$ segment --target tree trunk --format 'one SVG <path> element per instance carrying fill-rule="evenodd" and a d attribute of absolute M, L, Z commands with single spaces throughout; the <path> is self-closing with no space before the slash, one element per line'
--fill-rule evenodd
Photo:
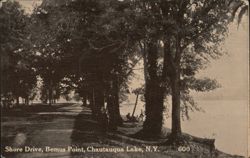
<path fill-rule="evenodd" d="M 85 106 L 86 108 L 87 104 L 87 97 L 88 96 L 84 95 L 82 97 L 82 106 Z"/>
<path fill-rule="evenodd" d="M 16 96 L 16 106 L 19 106 L 20 104 L 19 100 L 19 96 Z"/>
<path fill-rule="evenodd" d="M 176 48 L 175 57 L 173 57 L 168 49 L 170 49 L 170 45 L 168 44 L 166 44 L 165 52 L 168 51 L 169 51 L 166 55 L 168 56 L 166 56 L 168 67 L 168 75 L 170 80 L 172 96 L 172 131 L 171 136 L 174 142 L 175 141 L 181 141 L 182 132 L 181 127 L 181 118 L 180 95 L 180 64 L 181 54 L 180 39 L 178 35 L 176 38 Z"/>
<path fill-rule="evenodd" d="M 158 55 L 157 46 L 156 42 L 152 42 L 148 43 L 148 50 L 146 67 L 147 71 L 146 78 L 145 100 L 146 105 L 145 106 L 145 111 L 146 119 L 143 125 L 143 130 L 145 135 L 156 137 L 160 135 L 161 133 L 163 117 L 163 105 L 164 93 L 163 89 L 159 86 L 159 79 L 157 75 L 157 63 Z"/>
<path fill-rule="evenodd" d="M 118 76 L 116 76 L 114 80 L 113 90 L 114 100 L 114 110 L 115 114 L 114 112 L 116 123 L 116 125 L 121 125 L 123 124 L 123 120 L 120 113 L 120 108 L 119 93 L 120 90 L 119 85 Z"/>
<path fill-rule="evenodd" d="M 94 114 L 97 119 L 100 115 L 101 117 L 101 108 L 104 107 L 104 91 L 102 86 L 97 86 L 99 87 L 95 87 L 94 90 L 94 105 L 93 109 L 94 107 L 94 113 L 96 114 Z"/>
<path fill-rule="evenodd" d="M 109 118 L 109 129 L 114 130 L 118 129 L 117 128 L 117 126 L 115 118 L 115 112 L 114 105 L 115 107 L 114 100 L 114 96 L 110 95 L 107 97 L 107 106 Z"/>
<path fill-rule="evenodd" d="M 111 83 L 109 93 L 107 97 L 107 107 L 109 115 L 109 125 L 111 130 L 116 130 L 118 126 L 123 124 L 123 120 L 120 114 L 119 101 L 119 88 L 118 79 L 116 76 L 113 81 Z"/>
<path fill-rule="evenodd" d="M 52 81 L 50 78 L 49 85 L 48 89 L 49 87 L 49 93 L 48 91 L 49 95 L 48 93 L 49 99 L 48 97 L 49 101 L 49 105 L 52 105 L 52 100 L 53 96 L 52 92 L 53 94 L 52 85 Z"/>
<path fill-rule="evenodd" d="M 177 137 L 181 136 L 181 121 L 180 117 L 181 113 L 180 104 L 180 73 L 177 69 L 176 75 L 175 73 L 171 78 L 171 82 L 172 96 L 172 136 Z"/>
<path fill-rule="evenodd" d="M 134 115 L 138 102 L 139 94 L 140 93 L 136 94 L 136 99 L 134 107 L 132 114 L 132 117 L 134 117 Z"/>
<path fill-rule="evenodd" d="M 28 95 L 25 99 L 25 105 L 29 105 L 29 98 Z"/>
<path fill-rule="evenodd" d="M 92 113 L 92 117 L 95 118 L 96 118 L 96 112 L 97 114 L 95 107 L 95 98 L 94 100 L 95 96 L 95 91 L 93 87 L 92 92 L 90 95 L 89 100 L 90 104 L 89 102 Z"/>
<path fill-rule="evenodd" d="M 149 86 L 148 84 L 146 91 L 147 95 L 146 93 L 146 109 L 145 111 L 146 119 L 143 126 L 143 129 L 146 133 L 151 135 L 152 136 L 159 136 L 161 133 L 163 117 L 163 101 L 164 97 L 163 92 L 160 87 L 156 87 L 159 85 L 153 85 Z"/>

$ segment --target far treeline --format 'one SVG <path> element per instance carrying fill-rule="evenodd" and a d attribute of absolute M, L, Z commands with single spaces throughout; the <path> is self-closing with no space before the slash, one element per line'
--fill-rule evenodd
<path fill-rule="evenodd" d="M 213 90 L 219 86 L 216 80 L 207 78 L 196 78 L 197 72 L 205 68 L 209 61 L 216 59 L 224 54 L 220 46 L 227 36 L 228 32 L 228 25 L 236 19 L 239 24 L 242 18 L 248 11 L 248 2 L 239 0 L 112 0 L 44 0 L 40 6 L 36 7 L 31 14 L 26 14 L 18 2 L 8 0 L 1 3 L 0 14 L 1 88 L 1 106 L 6 108 L 13 103 L 19 104 L 19 99 L 23 98 L 27 104 L 36 97 L 39 91 L 41 101 L 50 105 L 62 96 L 67 98 L 72 91 L 77 93 L 84 104 L 89 103 L 94 117 L 97 121 L 102 112 L 101 110 L 106 104 L 109 117 L 109 130 L 114 130 L 123 123 L 120 113 L 119 105 L 126 97 L 129 82 L 134 76 L 133 70 L 138 62 L 143 61 L 145 84 L 140 90 L 143 95 L 145 103 L 145 114 L 146 118 L 143 125 L 143 130 L 138 134 L 147 137 L 158 137 L 161 133 L 163 119 L 164 105 L 167 95 L 172 97 L 172 130 L 171 137 L 174 142 L 179 140 L 182 136 L 181 123 L 181 117 L 188 117 L 188 111 L 199 110 L 199 108 L 190 94 L 191 90 L 204 92 Z"/>

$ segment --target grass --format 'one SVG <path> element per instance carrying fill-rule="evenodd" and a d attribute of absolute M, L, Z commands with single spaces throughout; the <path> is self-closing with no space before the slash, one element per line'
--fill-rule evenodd
<path fill-rule="evenodd" d="M 17 116 L 23 117 L 27 115 L 28 114 L 43 112 L 55 112 L 60 108 L 70 106 L 75 103 L 62 103 L 60 104 L 55 104 L 51 105 L 45 104 L 40 104 L 24 105 L 20 104 L 20 105 L 14 108 L 5 109 L 1 109 L 2 111 L 2 115 L 5 116 Z"/>

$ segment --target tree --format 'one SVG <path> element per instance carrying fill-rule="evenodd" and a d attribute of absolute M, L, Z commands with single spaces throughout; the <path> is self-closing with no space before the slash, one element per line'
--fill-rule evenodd
<path fill-rule="evenodd" d="M 164 62 L 166 62 L 167 67 L 166 76 L 169 81 L 172 98 L 172 141 L 177 142 L 182 139 L 181 120 L 181 104 L 184 103 L 184 108 L 187 101 L 193 105 L 194 105 L 193 99 L 190 99 L 189 93 L 191 89 L 198 91 L 209 91 L 219 86 L 216 81 L 209 79 L 196 79 L 195 75 L 200 69 L 204 68 L 204 66 L 209 60 L 217 58 L 224 54 L 220 49 L 220 45 L 224 40 L 224 39 L 227 34 L 227 26 L 230 22 L 228 14 L 229 10 L 225 3 L 226 2 L 210 1 L 173 1 L 167 2 L 163 1 L 159 7 L 162 11 L 163 19 L 166 22 L 162 24 L 164 32 L 162 32 L 163 36 L 164 54 Z"/>
<path fill-rule="evenodd" d="M 239 26 L 239 23 L 240 25 L 242 19 L 244 15 L 248 15 L 249 9 L 249 2 L 246 0 L 229 0 L 227 3 L 228 7 L 232 9 L 232 18 L 230 19 L 235 20 L 236 18 L 236 14 L 238 18 L 237 22 Z"/>
<path fill-rule="evenodd" d="M 162 40 L 162 22 L 163 24 L 162 14 L 158 7 L 159 1 L 151 1 L 145 0 L 141 1 L 125 1 L 124 4 L 129 3 L 129 7 L 130 9 L 127 13 L 129 28 L 128 34 L 131 40 L 136 44 L 139 49 L 138 51 L 143 58 L 144 67 L 145 89 L 145 113 L 146 117 L 145 121 L 143 125 L 143 130 L 136 134 L 136 136 L 141 137 L 147 138 L 152 137 L 159 137 L 161 134 L 163 120 L 164 100 L 166 95 L 168 95 L 168 84 L 166 78 L 166 66 L 165 62 L 162 62 L 163 55 Z"/>
<path fill-rule="evenodd" d="M 1 92 L 1 97 L 7 97 L 11 96 L 16 99 L 16 103 L 19 104 L 19 97 L 25 98 L 28 102 L 31 90 L 35 88 L 36 84 L 36 75 L 32 66 L 30 63 L 29 54 L 29 45 L 30 47 L 28 25 L 29 19 L 28 17 L 21 8 L 18 2 L 6 1 L 0 9 L 1 15 L 1 33 L 0 37 L 1 41 L 1 49 L 0 47 L 1 55 L 1 88 L 0 86 Z"/>
<path fill-rule="evenodd" d="M 138 103 L 139 95 L 143 94 L 145 90 L 144 91 L 144 87 L 139 87 L 141 88 L 138 88 L 134 90 L 133 89 L 133 93 L 136 95 L 136 99 L 134 107 L 132 114 L 132 117 L 134 117 L 135 111 Z"/>
<path fill-rule="evenodd" d="M 114 16 L 113 12 L 109 12 L 112 8 L 110 2 L 105 1 L 74 1 L 69 3 L 61 1 L 59 3 L 56 1 L 45 1 L 40 8 L 39 15 L 45 21 L 45 25 L 51 26 L 50 27 L 49 35 L 55 34 L 60 37 L 60 41 L 68 41 L 65 43 L 59 43 L 60 57 L 62 57 L 65 53 L 65 58 L 60 58 L 60 63 L 69 63 L 64 77 L 71 80 L 77 86 L 68 86 L 75 89 L 81 94 L 83 98 L 88 98 L 92 104 L 93 115 L 100 115 L 100 109 L 104 106 L 104 102 L 107 102 L 107 106 L 111 117 L 111 123 L 114 128 L 122 122 L 120 114 L 119 107 L 121 89 L 126 86 L 127 75 L 128 61 L 127 63 L 128 56 L 124 50 L 125 43 L 125 34 L 118 31 L 122 31 L 122 26 L 121 19 L 110 18 L 109 15 Z M 46 42 L 51 38 L 46 37 L 46 39 L 41 40 Z M 51 19 L 55 24 L 50 24 Z M 58 22 L 53 21 L 56 17 Z M 54 31 L 58 33 L 53 33 Z"/>
<path fill-rule="evenodd" d="M 163 105 L 165 96 L 170 93 L 172 97 L 172 135 L 173 141 L 182 136 L 181 125 L 181 111 L 187 114 L 187 110 L 192 107 L 199 109 L 189 94 L 190 90 L 205 91 L 212 90 L 219 86 L 215 80 L 207 79 L 196 79 L 195 74 L 210 60 L 219 57 L 224 53 L 220 51 L 219 46 L 224 39 L 227 33 L 227 26 L 230 17 L 228 14 L 230 10 L 224 1 L 219 2 L 213 1 L 169 1 L 149 1 L 146 0 L 142 1 L 132 1 L 130 6 L 134 16 L 130 20 L 130 26 L 134 39 L 140 47 L 141 52 L 144 57 L 145 79 L 146 120 L 143 127 L 144 133 L 155 136 L 161 134 Z M 131 2 L 125 0 L 125 4 Z M 191 104 L 188 107 L 187 103 Z"/>
<path fill-rule="evenodd" d="M 48 100 L 50 105 L 56 101 L 60 96 L 61 90 L 60 85 L 62 80 L 66 74 L 67 70 L 72 67 L 66 65 L 71 61 L 65 61 L 69 58 L 63 49 L 66 49 L 62 46 L 64 45 L 68 46 L 69 40 L 66 35 L 64 31 L 60 28 L 58 23 L 56 23 L 56 17 L 61 15 L 59 11 L 54 8 L 47 6 L 37 7 L 32 16 L 32 23 L 30 26 L 32 31 L 31 40 L 34 41 L 32 47 L 32 53 L 35 59 L 34 64 L 38 74 L 42 78 L 43 84 L 41 98 L 46 104 Z"/>

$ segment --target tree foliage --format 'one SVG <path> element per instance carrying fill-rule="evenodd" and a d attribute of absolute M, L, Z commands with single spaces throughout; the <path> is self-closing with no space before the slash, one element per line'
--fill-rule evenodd
<path fill-rule="evenodd" d="M 1 34 L 0 32 L 1 48 L 0 47 L 1 55 L 1 96 L 4 100 L 11 96 L 17 99 L 18 104 L 18 98 L 20 97 L 24 98 L 29 101 L 30 97 L 31 91 L 36 87 L 36 75 L 35 70 L 32 66 L 30 57 L 29 50 L 30 43 L 28 26 L 29 20 L 28 16 L 24 12 L 18 2 L 6 1 L 0 9 L 0 18 L 1 22 L 0 26 Z"/>

